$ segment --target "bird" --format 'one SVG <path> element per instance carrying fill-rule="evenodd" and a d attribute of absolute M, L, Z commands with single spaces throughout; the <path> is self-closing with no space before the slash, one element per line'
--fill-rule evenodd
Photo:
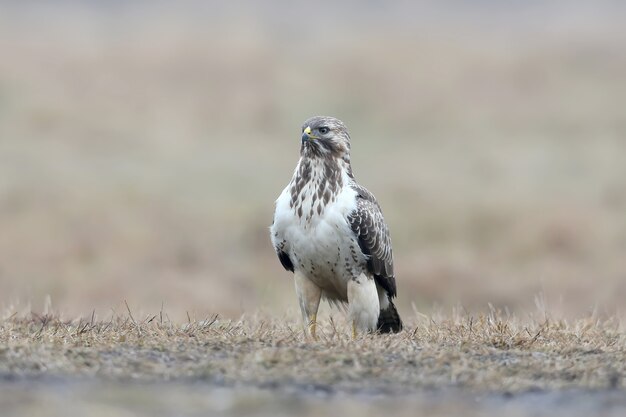
<path fill-rule="evenodd" d="M 316 339 L 317 315 L 321 298 L 335 306 L 344 307 L 352 326 L 352 336 L 355 340 L 359 332 L 368 333 L 389 333 L 402 331 L 403 324 L 393 300 L 397 295 L 390 235 L 379 204 L 373 194 L 355 181 L 350 160 L 350 136 L 346 125 L 339 119 L 328 116 L 315 116 L 306 120 L 302 126 L 300 141 L 300 157 L 292 177 L 275 202 L 275 210 L 270 231 L 271 241 L 282 266 L 294 274 L 295 289 L 301 313 L 305 335 Z"/>

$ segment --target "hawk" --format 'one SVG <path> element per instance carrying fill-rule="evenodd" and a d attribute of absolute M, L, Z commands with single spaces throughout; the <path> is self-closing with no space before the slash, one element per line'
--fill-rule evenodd
<path fill-rule="evenodd" d="M 272 243 L 283 267 L 294 274 L 295 288 L 302 314 L 305 332 L 316 338 L 316 318 L 321 297 L 333 304 L 347 305 L 348 317 L 352 324 L 352 334 L 355 338 L 358 331 L 399 332 L 403 325 L 393 301 L 397 291 L 393 267 L 392 247 L 388 227 L 384 220 L 379 204 L 373 194 L 357 183 L 352 172 L 350 157 L 350 136 L 344 123 L 333 117 L 317 116 L 306 120 L 302 127 L 300 157 L 291 180 L 276 201 L 273 222 L 270 228 Z"/>

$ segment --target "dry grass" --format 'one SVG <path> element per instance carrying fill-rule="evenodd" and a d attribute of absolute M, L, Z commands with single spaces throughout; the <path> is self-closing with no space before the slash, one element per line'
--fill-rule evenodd
<path fill-rule="evenodd" d="M 299 326 L 276 319 L 246 318 L 237 321 L 223 320 L 217 316 L 178 325 L 159 314 L 143 318 L 134 318 L 130 311 L 128 316 L 99 321 L 93 319 L 61 320 L 52 316 L 12 317 L 0 322 L 0 376 L 13 379 L 42 377 L 91 378 L 118 381 L 199 381 L 220 386 L 257 387 L 282 390 L 293 388 L 331 393 L 382 393 L 401 394 L 427 389 L 461 388 L 477 392 L 501 392 L 518 393 L 531 390 L 624 388 L 622 378 L 626 377 L 626 338 L 617 319 L 602 321 L 592 317 L 574 322 L 554 321 L 546 318 L 522 320 L 495 312 L 477 317 L 464 315 L 421 317 L 409 323 L 405 331 L 397 335 L 363 335 L 357 340 L 350 340 L 348 328 L 331 320 L 322 324 L 319 341 L 303 340 Z"/>
<path fill-rule="evenodd" d="M 307 416 L 338 413 L 347 416 L 373 416 L 391 412 L 408 417 L 420 410 L 434 416 L 459 415 L 517 415 L 550 416 L 561 413 L 571 416 L 620 415 L 626 408 L 624 379 L 626 375 L 626 334 L 618 319 L 600 320 L 595 316 L 572 322 L 553 320 L 542 313 L 522 320 L 496 311 L 478 316 L 455 313 L 450 315 L 416 316 L 402 333 L 395 335 L 364 335 L 352 341 L 346 324 L 328 320 L 321 324 L 319 341 L 304 340 L 298 324 L 258 316 L 226 321 L 217 316 L 178 325 L 162 313 L 138 318 L 128 310 L 128 314 L 100 321 L 95 318 L 64 320 L 52 315 L 11 316 L 0 321 L 0 406 L 5 416 L 132 415 L 162 416 L 229 415 L 279 416 L 296 414 Z"/>
<path fill-rule="evenodd" d="M 7 416 L 125 415 L 168 416 L 222 415 L 271 416 L 296 415 L 313 416 L 337 413 L 347 416 L 374 416 L 389 412 L 408 417 L 420 410 L 433 416 L 462 415 L 554 416 L 621 415 L 626 409 L 626 333 L 618 318 L 603 320 L 593 316 L 572 322 L 552 319 L 544 313 L 522 319 L 493 310 L 489 314 L 474 316 L 464 313 L 418 315 L 407 323 L 406 330 L 396 335 L 363 335 L 352 341 L 347 324 L 329 319 L 320 324 L 318 341 L 305 340 L 298 324 L 260 316 L 225 321 L 217 315 L 181 324 L 170 321 L 165 313 L 139 317 L 128 309 L 127 314 L 101 321 L 93 317 L 67 321 L 54 315 L 13 315 L 0 321 L 0 407 Z"/>

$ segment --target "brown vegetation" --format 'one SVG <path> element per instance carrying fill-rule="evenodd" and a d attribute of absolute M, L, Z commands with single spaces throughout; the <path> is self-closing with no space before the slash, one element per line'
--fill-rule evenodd
<path fill-rule="evenodd" d="M 363 335 L 352 341 L 348 327 L 331 320 L 321 325 L 319 341 L 304 340 L 299 325 L 274 319 L 255 317 L 232 321 L 213 316 L 201 321 L 193 321 L 180 325 L 171 322 L 161 313 L 141 319 L 134 318 L 130 311 L 128 317 L 113 317 L 105 322 L 88 319 L 65 321 L 51 316 L 13 317 L 0 322 L 0 373 L 18 378 L 49 376 L 70 378 L 91 377 L 116 380 L 162 381 L 177 380 L 201 380 L 220 385 L 283 388 L 294 385 L 332 392 L 372 392 L 407 393 L 421 389 L 462 387 L 477 392 L 493 391 L 517 393 L 533 389 L 557 389 L 576 388 L 597 389 L 622 387 L 621 378 L 626 375 L 626 338 L 617 320 L 601 321 L 593 317 L 573 322 L 553 321 L 548 318 L 522 320 L 495 312 L 485 316 L 425 316 L 410 321 L 406 330 L 397 335 Z"/>
<path fill-rule="evenodd" d="M 602 321 L 594 316 L 572 322 L 552 320 L 544 315 L 520 319 L 494 311 L 481 317 L 462 314 L 422 316 L 408 321 L 406 330 L 396 335 L 363 335 L 352 341 L 347 324 L 330 320 L 321 324 L 318 341 L 305 340 L 298 324 L 258 316 L 226 321 L 217 316 L 181 324 L 171 322 L 163 312 L 140 318 L 133 315 L 129 308 L 127 316 L 115 316 L 102 322 L 94 318 L 64 321 L 54 316 L 9 317 L 0 321 L 0 390 L 0 405 L 6 415 L 26 416 L 43 407 L 49 416 L 129 410 L 146 415 L 192 415 L 196 412 L 226 412 L 230 415 L 280 415 L 284 413 L 315 414 L 324 410 L 353 415 L 375 415 L 385 410 L 412 416 L 416 409 L 429 410 L 433 416 L 460 412 L 479 415 L 506 413 L 544 415 L 562 411 L 575 416 L 611 410 L 617 413 L 626 409 L 623 394 L 626 371 L 626 336 L 617 319 Z M 75 394 L 75 400 L 65 405 L 59 395 L 64 389 Z"/>

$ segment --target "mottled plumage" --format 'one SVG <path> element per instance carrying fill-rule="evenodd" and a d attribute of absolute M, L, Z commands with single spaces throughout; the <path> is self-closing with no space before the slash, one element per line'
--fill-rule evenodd
<path fill-rule="evenodd" d="M 332 117 L 317 116 L 306 121 L 302 128 L 301 156 L 291 180 L 278 198 L 271 231 L 271 239 L 282 265 L 288 270 L 294 272 L 296 289 L 304 320 L 311 334 L 315 337 L 315 321 L 321 296 L 333 303 L 348 303 L 348 312 L 353 323 L 353 330 L 379 330 L 385 332 L 402 330 L 402 323 L 392 300 L 396 295 L 396 284 L 393 269 L 393 259 L 389 231 L 375 197 L 355 181 L 350 164 L 350 138 L 344 123 Z"/>

